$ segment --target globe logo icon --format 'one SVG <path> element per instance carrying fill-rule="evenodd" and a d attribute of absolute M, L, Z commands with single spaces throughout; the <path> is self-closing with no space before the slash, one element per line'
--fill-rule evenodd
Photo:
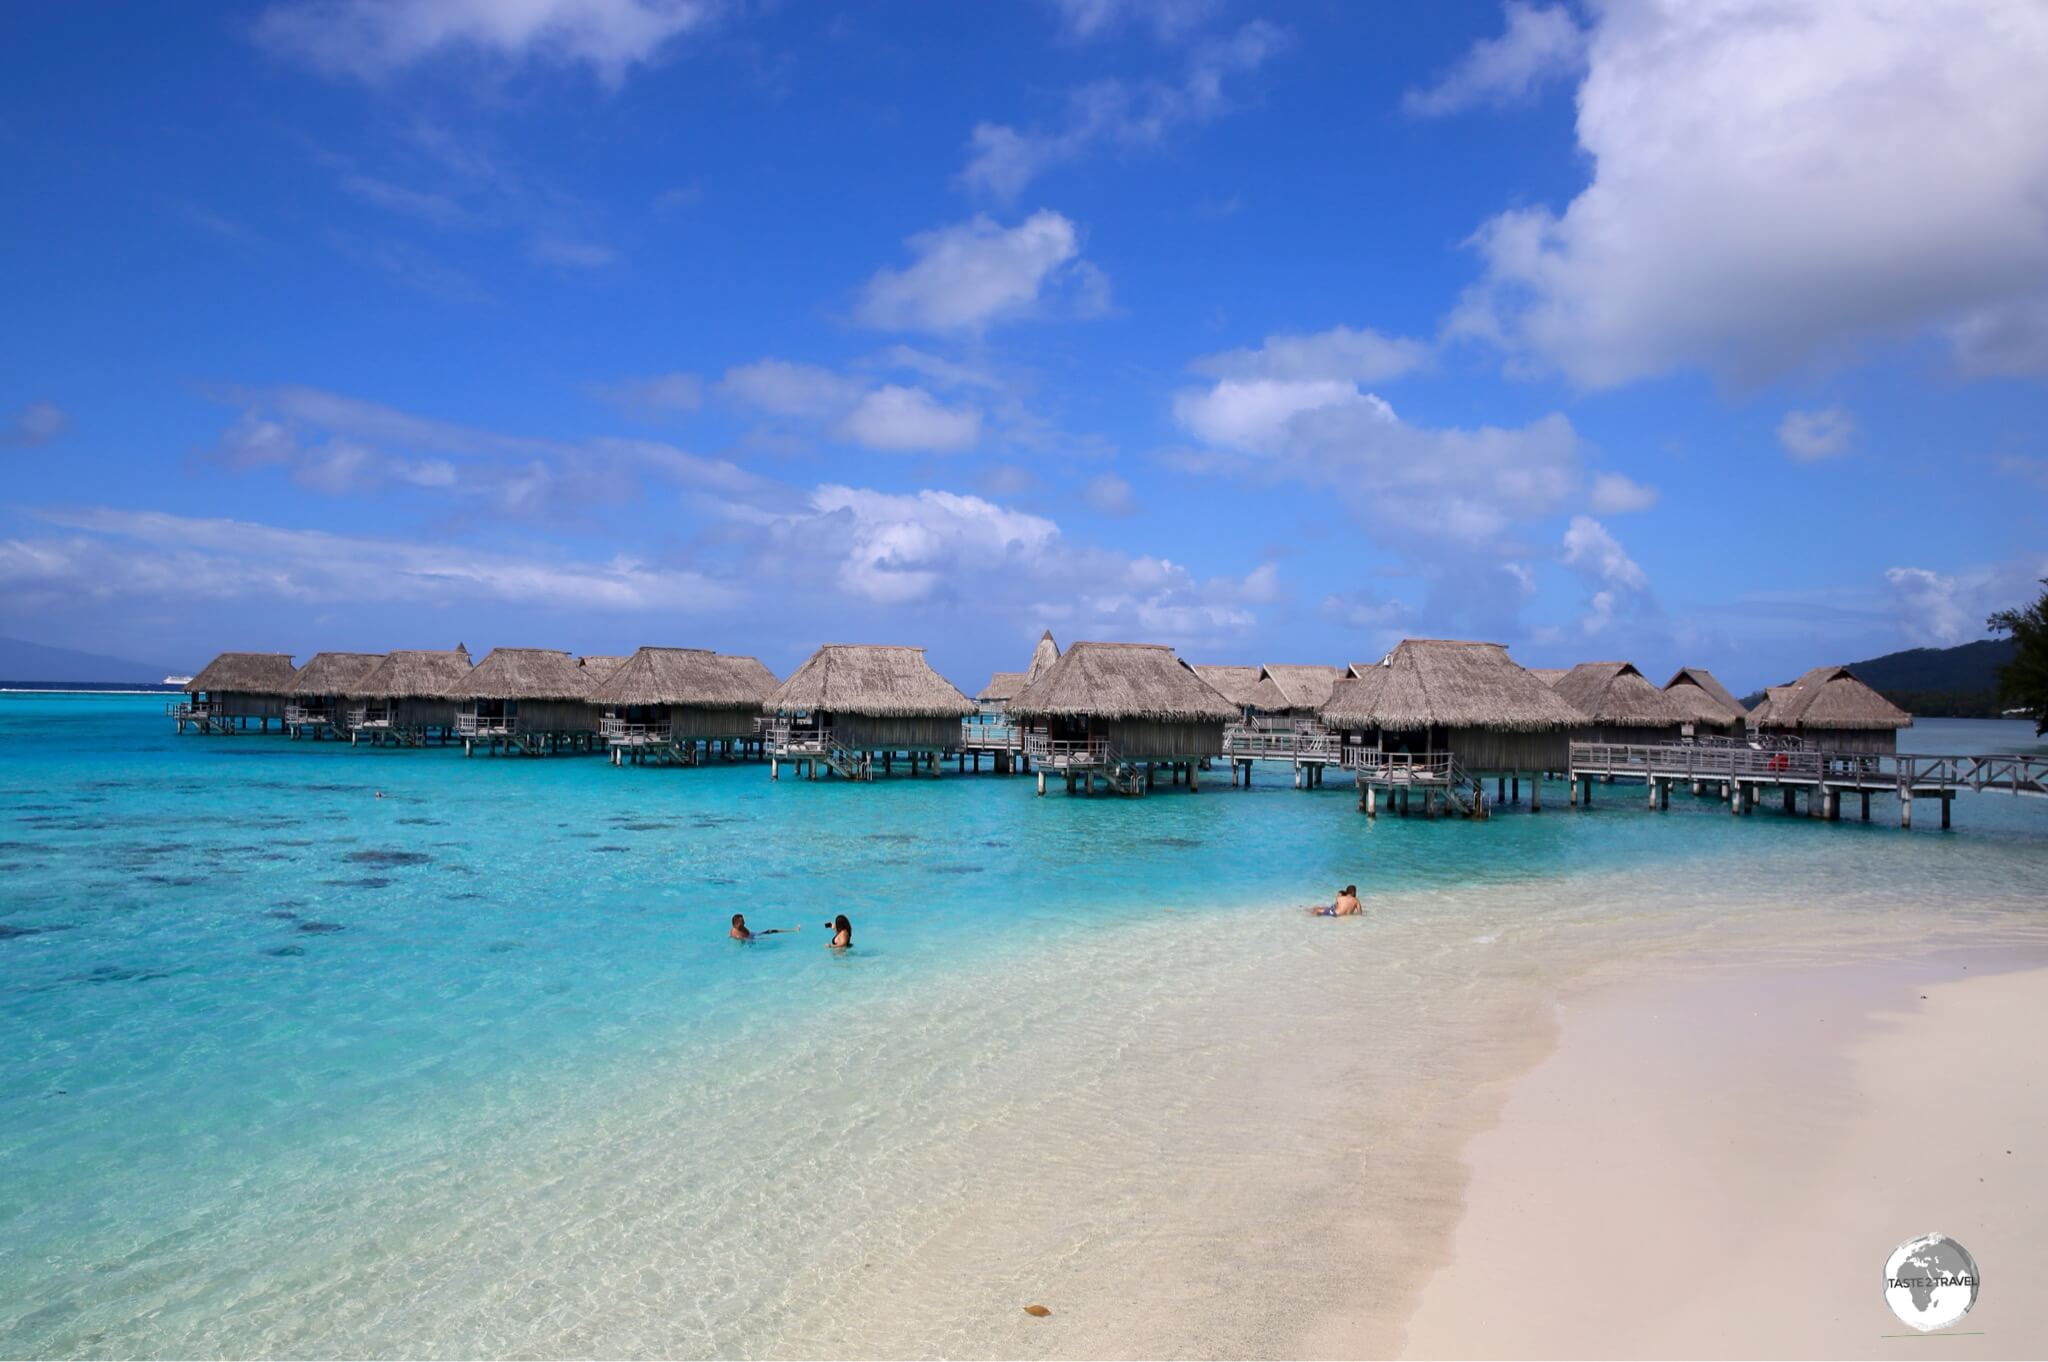
<path fill-rule="evenodd" d="M 1915 1329 L 1925 1332 L 1949 1328 L 1964 1318 L 1976 1302 L 1980 1287 L 1978 1268 L 1970 1253 L 1947 1235 L 1931 1233 L 1904 1241 L 1886 1260 L 1884 1298 L 1898 1319 Z"/>

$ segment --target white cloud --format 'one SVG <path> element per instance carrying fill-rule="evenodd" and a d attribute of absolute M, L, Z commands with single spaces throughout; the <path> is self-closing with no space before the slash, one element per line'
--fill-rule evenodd
<path fill-rule="evenodd" d="M 1659 496 L 1657 489 L 1637 482 L 1622 474 L 1609 472 L 1598 474 L 1593 480 L 1590 498 L 1591 509 L 1598 514 L 1617 514 L 1635 512 L 1649 509 L 1657 503 Z"/>
<path fill-rule="evenodd" d="M 869 391 L 836 427 L 836 435 L 876 450 L 903 452 L 919 451 L 945 453 L 970 450 L 978 443 L 981 431 L 980 412 L 972 408 L 948 408 L 923 389 L 903 387 L 891 384 Z"/>
<path fill-rule="evenodd" d="M 1968 5 L 1898 4 L 1888 0 L 1645 0 L 1599 7 L 1578 99 L 1577 139 L 1593 165 L 1592 181 L 1560 215 L 1540 206 L 1501 213 L 1475 235 L 1486 270 L 1452 319 L 1452 329 L 1498 341 L 1522 364 L 1558 370 L 1582 386 L 1607 386 L 1698 365 L 1745 383 L 1848 357 L 1864 340 L 1956 324 L 1968 358 L 1997 367 L 2000 308 L 2048 294 L 2048 112 L 2048 7 L 2031 0 L 1986 0 Z"/>
<path fill-rule="evenodd" d="M 1457 112 L 1482 104 L 1504 105 L 1528 99 L 1546 82 L 1571 74 L 1584 59 L 1585 36 L 1569 12 L 1561 5 L 1545 9 L 1518 0 L 1509 0 L 1505 7 L 1506 29 L 1500 36 L 1479 41 L 1434 87 L 1408 92 L 1403 101 L 1408 112 L 1422 116 L 1438 116 Z"/>
<path fill-rule="evenodd" d="M 970 136 L 970 158 L 960 177 L 966 189 L 1008 202 L 1047 169 L 1073 161 L 1104 144 L 1131 150 L 1156 146 L 1179 127 L 1211 121 L 1232 107 L 1224 88 L 1227 78 L 1255 70 L 1287 45 L 1286 34 L 1268 22 L 1254 19 L 1226 39 L 1202 43 L 1191 52 L 1184 75 L 1175 83 L 1132 83 L 1112 78 L 1069 92 L 1064 120 L 1057 128 L 1022 131 L 1008 124 L 978 123 Z"/>
<path fill-rule="evenodd" d="M 1139 508 L 1134 489 L 1128 481 L 1113 473 L 1104 472 L 1089 480 L 1082 488 L 1082 500 L 1093 509 L 1104 514 L 1121 517 L 1134 514 Z"/>
<path fill-rule="evenodd" d="M 1642 569 L 1625 551 L 1620 543 L 1599 521 L 1587 516 L 1572 516 L 1563 540 L 1563 561 L 1591 579 L 1627 591 L 1640 592 L 1648 589 L 1648 580 Z"/>
<path fill-rule="evenodd" d="M 730 586 L 693 571 L 660 567 L 623 555 L 601 562 L 504 554 L 444 545 L 292 529 L 233 519 L 185 517 L 163 512 L 87 508 L 37 511 L 39 519 L 71 534 L 37 540 L 0 540 L 0 587 L 33 600 L 111 598 L 290 601 L 324 608 L 339 598 L 366 604 L 494 600 L 533 608 L 610 611 L 705 612 L 731 603 L 737 596 Z"/>
<path fill-rule="evenodd" d="M 1353 329 L 1340 325 L 1314 334 L 1276 334 L 1267 337 L 1258 349 L 1243 348 L 1200 357 L 1189 366 L 1193 371 L 1221 378 L 1342 381 L 1348 383 L 1377 383 L 1404 376 L 1426 365 L 1431 357 L 1430 345 L 1411 338 L 1386 336 L 1369 328 Z"/>
<path fill-rule="evenodd" d="M 630 378 L 594 388 L 598 396 L 640 419 L 654 419 L 697 410 L 703 402 L 703 381 L 693 373 L 676 371 L 662 374 Z"/>
<path fill-rule="evenodd" d="M 729 368 L 718 386 L 721 393 L 771 415 L 826 420 L 840 415 L 858 401 L 864 389 L 862 383 L 821 367 L 766 357 L 758 361 Z"/>
<path fill-rule="evenodd" d="M 1105 304 L 1106 279 L 1080 256 L 1080 233 L 1073 222 L 1056 212 L 1041 210 L 1010 229 L 985 216 L 915 235 L 906 242 L 916 259 L 907 268 L 879 270 L 863 289 L 854 314 L 862 324 L 880 329 L 940 332 L 977 332 L 994 323 L 1034 314 L 1048 307 L 1054 292 L 1066 287 L 1076 312 L 1099 311 Z"/>
<path fill-rule="evenodd" d="M 1396 419 L 1391 406 L 1374 394 L 1363 392 L 1352 382 L 1334 379 L 1294 380 L 1259 378 L 1223 378 L 1206 390 L 1185 391 L 1175 396 L 1174 413 L 1181 425 L 1198 438 L 1211 444 L 1254 452 L 1283 442 L 1290 422 L 1300 413 L 1343 406 L 1357 406 L 1376 419 L 1393 424 Z"/>
<path fill-rule="evenodd" d="M 1220 9 L 1220 0 L 1054 0 L 1062 18 L 1062 28 L 1070 37 L 1086 40 L 1113 32 L 1127 23 L 1141 23 L 1149 27 L 1162 42 L 1176 40 L 1207 21 Z"/>
<path fill-rule="evenodd" d="M 1915 567 L 1892 567 L 1884 575 L 1892 595 L 1899 627 L 1915 646 L 1949 646 L 1984 635 L 1983 621 L 1988 613 L 1964 604 L 1965 584 L 1954 577 Z"/>
<path fill-rule="evenodd" d="M 1806 462 L 1835 458 L 1848 453 L 1857 431 L 1853 415 L 1840 406 L 1822 409 L 1788 411 L 1777 429 L 1778 438 L 1785 451 L 1794 459 Z"/>
<path fill-rule="evenodd" d="M 41 445 L 64 433 L 70 426 L 70 417 L 64 409 L 48 401 L 31 401 L 23 406 L 16 415 L 0 426 L 0 447 L 26 448 Z"/>
<path fill-rule="evenodd" d="M 465 56 L 512 68 L 528 61 L 585 65 L 607 84 L 617 85 L 633 67 L 656 60 L 667 43 L 707 22 L 715 6 L 702 0 L 396 0 L 291 0 L 270 6 L 256 21 L 255 36 L 270 49 L 302 59 L 327 72 L 376 81 L 422 61 L 443 56 Z"/>
<path fill-rule="evenodd" d="M 1002 507 L 979 497 L 933 490 L 909 494 L 893 494 L 828 484 L 817 489 L 809 501 L 812 514 L 797 521 L 807 531 L 800 538 L 815 539 L 811 532 L 821 528 L 838 531 L 839 583 L 847 591 L 877 602 L 896 604 L 925 598 L 956 573 L 1024 566 L 1051 546 L 1060 531 L 1053 521 Z"/>

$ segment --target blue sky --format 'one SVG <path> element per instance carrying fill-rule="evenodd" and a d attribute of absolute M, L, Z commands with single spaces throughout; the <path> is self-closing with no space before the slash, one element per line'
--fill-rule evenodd
<path fill-rule="evenodd" d="M 11 5 L 0 23 L 0 165 L 9 188 L 0 307 L 0 634 L 190 666 L 220 649 L 536 645 L 609 653 L 652 642 L 756 653 L 784 673 L 821 641 L 915 642 L 970 692 L 1038 636 L 1169 641 L 1197 662 L 1371 659 L 1403 635 L 1496 638 L 1530 666 L 1626 656 L 1653 673 L 1704 663 L 1744 690 L 1828 661 L 1969 638 L 2048 570 L 2048 10 L 2026 0 L 1925 7 L 1847 0 L 1249 6 L 1221 0 L 822 5 L 669 0 L 280 0 L 242 7 Z"/>

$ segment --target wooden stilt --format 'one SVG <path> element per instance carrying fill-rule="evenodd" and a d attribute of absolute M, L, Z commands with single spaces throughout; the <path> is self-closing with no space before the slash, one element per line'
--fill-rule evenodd
<path fill-rule="evenodd" d="M 1940 796 L 1941 810 L 1941 829 L 1946 830 L 1951 829 L 1951 811 L 1952 795 L 1945 790 Z"/>
<path fill-rule="evenodd" d="M 1867 790 L 1860 793 L 1861 806 L 1860 821 L 1867 823 L 1870 821 L 1871 795 Z"/>
<path fill-rule="evenodd" d="M 1902 790 L 1900 796 L 1900 828 L 1910 829 L 1912 825 L 1912 795 L 1910 790 Z"/>

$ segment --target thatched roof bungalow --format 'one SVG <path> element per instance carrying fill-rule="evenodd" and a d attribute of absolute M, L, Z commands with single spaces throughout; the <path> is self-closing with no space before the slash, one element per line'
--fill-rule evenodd
<path fill-rule="evenodd" d="M 725 667 L 763 703 L 770 699 L 780 684 L 780 679 L 767 666 L 751 655 L 735 655 L 717 654 L 718 662 Z"/>
<path fill-rule="evenodd" d="M 593 687 L 601 684 L 616 672 L 627 659 L 625 655 L 587 655 L 578 659 L 578 664 L 582 668 L 589 683 Z"/>
<path fill-rule="evenodd" d="M 752 738 L 761 710 L 762 693 L 751 670 L 731 664 L 749 663 L 767 673 L 754 659 L 725 658 L 708 650 L 673 647 L 642 647 L 590 693 L 590 701 L 608 717 L 630 725 L 645 725 L 664 732 L 673 740 Z"/>
<path fill-rule="evenodd" d="M 1035 647 L 1027 669 L 1019 672 L 996 671 L 990 681 L 975 697 L 978 708 L 985 715 L 1003 714 L 1009 701 L 1027 685 L 1041 675 L 1060 658 L 1060 650 L 1049 629 L 1043 632 Z"/>
<path fill-rule="evenodd" d="M 1181 761 L 1222 755 L 1223 727 L 1239 718 L 1241 711 L 1164 645 L 1084 642 L 1074 644 L 1010 702 L 1009 713 L 1044 738 L 1059 742 L 1106 741 L 1125 762 Z"/>
<path fill-rule="evenodd" d="M 1571 670 L 1570 668 L 1528 668 L 1529 673 L 1545 684 L 1553 686 Z"/>
<path fill-rule="evenodd" d="M 960 746 L 962 721 L 975 711 L 975 704 L 928 665 L 922 647 L 891 645 L 824 645 L 775 690 L 762 706 L 796 729 L 829 734 L 837 745 L 861 752 L 941 752 Z"/>
<path fill-rule="evenodd" d="M 598 731 L 598 709 L 589 701 L 594 679 L 568 652 L 532 648 L 497 648 L 446 690 L 455 705 L 457 733 L 466 738 L 498 738 L 547 739 L 547 747 L 553 751 L 564 738 L 579 746 Z"/>
<path fill-rule="evenodd" d="M 1579 663 L 1553 685 L 1553 690 L 1586 716 L 1585 741 L 1624 744 L 1656 745 L 1679 742 L 1690 719 L 1690 713 L 1646 678 L 1633 664 L 1623 661 Z"/>
<path fill-rule="evenodd" d="M 1889 753 L 1897 751 L 1897 731 L 1912 724 L 1912 717 L 1854 676 L 1847 667 L 1837 665 L 1812 668 L 1789 687 L 1770 688 L 1765 702 L 1752 714 L 1752 725 L 1760 735 L 1800 737 L 1809 746 L 1831 751 L 1858 753 Z"/>
<path fill-rule="evenodd" d="M 1378 664 L 1354 664 L 1350 676 L 1337 682 L 1320 712 L 1324 725 L 1342 733 L 1347 748 L 1359 745 L 1382 753 L 1455 756 L 1469 773 L 1564 770 L 1572 736 L 1587 721 L 1570 703 L 1510 658 L 1503 645 L 1466 640 L 1404 640 Z"/>
<path fill-rule="evenodd" d="M 296 673 L 288 693 L 287 718 L 298 723 L 335 726 L 340 718 L 350 689 L 382 661 L 384 654 L 377 654 L 323 651 L 317 654 Z"/>
<path fill-rule="evenodd" d="M 460 645 L 454 650 L 394 650 L 347 688 L 346 695 L 353 703 L 348 726 L 374 738 L 386 732 L 422 740 L 434 732 L 444 738 L 451 735 L 455 724 L 455 703 L 448 692 L 471 671 L 470 656 Z"/>
<path fill-rule="evenodd" d="M 1692 735 L 1699 736 L 1710 734 L 1735 735 L 1742 733 L 1749 721 L 1749 712 L 1731 692 L 1706 668 L 1682 667 L 1665 683 L 1664 692 L 1687 715 Z"/>
<path fill-rule="evenodd" d="M 184 685 L 195 713 L 205 713 L 217 719 L 260 719 L 266 727 L 270 718 L 282 719 L 296 675 L 290 653 L 223 652 Z"/>

